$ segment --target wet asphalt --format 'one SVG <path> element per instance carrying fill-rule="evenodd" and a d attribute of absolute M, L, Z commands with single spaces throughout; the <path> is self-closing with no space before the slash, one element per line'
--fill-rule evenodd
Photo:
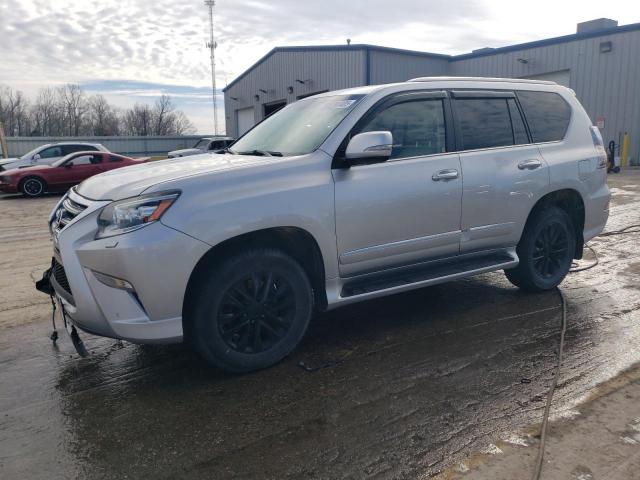
<path fill-rule="evenodd" d="M 63 329 L 57 346 L 51 344 L 48 299 L 30 293 L 31 278 L 50 256 L 42 222 L 24 223 L 21 212 L 44 216 L 55 200 L 0 199 L 2 267 L 0 330 L 0 479 L 111 479 L 130 478 L 169 479 L 426 478 L 479 449 L 540 418 L 547 389 L 553 376 L 560 326 L 560 300 L 557 292 L 531 295 L 518 292 L 499 272 L 355 305 L 316 316 L 302 346 L 274 368 L 238 377 L 212 370 L 184 346 L 141 346 L 83 335 L 91 357 L 79 359 Z M 553 407 L 555 413 L 567 412 L 593 392 L 595 386 L 640 360 L 640 234 L 597 238 L 591 242 L 601 261 L 595 268 L 572 275 L 561 285 L 567 298 L 569 320 L 564 363 Z M 608 231 L 640 222 L 640 170 L 610 177 L 614 197 Z M 594 260 L 587 255 L 582 266 Z"/>

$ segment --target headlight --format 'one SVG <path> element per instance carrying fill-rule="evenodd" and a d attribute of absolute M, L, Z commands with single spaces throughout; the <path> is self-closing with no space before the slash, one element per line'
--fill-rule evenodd
<path fill-rule="evenodd" d="M 98 231 L 95 238 L 103 238 L 118 235 L 136 230 L 159 220 L 162 216 L 175 201 L 181 193 L 173 191 L 131 198 L 111 203 L 105 207 L 103 209 L 98 217 Z"/>

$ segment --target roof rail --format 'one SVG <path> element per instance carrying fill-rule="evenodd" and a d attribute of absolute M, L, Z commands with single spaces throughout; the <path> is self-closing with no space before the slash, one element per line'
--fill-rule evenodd
<path fill-rule="evenodd" d="M 534 84 L 557 85 L 556 82 L 540 80 L 517 78 L 503 78 L 481 77 L 462 77 L 443 76 L 439 77 L 419 77 L 408 80 L 408 82 L 422 82 L 445 81 L 477 81 L 482 82 L 507 83 L 521 83 Z"/>

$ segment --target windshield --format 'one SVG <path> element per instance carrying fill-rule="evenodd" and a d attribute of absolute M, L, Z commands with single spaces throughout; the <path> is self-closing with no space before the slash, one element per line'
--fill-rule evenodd
<path fill-rule="evenodd" d="M 347 115 L 365 95 L 337 95 L 324 97 L 305 99 L 289 105 L 266 119 L 251 130 L 233 144 L 231 153 L 245 153 L 258 151 L 288 155 L 301 155 L 309 153 L 317 149 L 333 130 Z"/>
<path fill-rule="evenodd" d="M 43 149 L 43 148 L 48 146 L 49 145 L 44 145 L 43 147 L 42 145 L 32 150 L 20 157 L 20 159 L 24 160 L 29 159 L 36 153 Z"/>
<path fill-rule="evenodd" d="M 57 167 L 60 166 L 66 162 L 70 158 L 74 156 L 76 152 L 69 154 L 56 161 L 51 164 L 53 167 Z"/>
<path fill-rule="evenodd" d="M 204 150 L 207 149 L 208 143 L 209 145 L 209 140 L 207 139 L 201 139 L 195 144 L 193 148 Z"/>

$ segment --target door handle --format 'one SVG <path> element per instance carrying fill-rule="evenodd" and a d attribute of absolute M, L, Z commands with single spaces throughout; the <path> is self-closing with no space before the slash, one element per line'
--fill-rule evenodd
<path fill-rule="evenodd" d="M 518 164 L 518 168 L 521 170 L 533 170 L 538 168 L 542 166 L 542 162 L 536 159 L 529 159 L 531 160 L 526 160 Z"/>
<path fill-rule="evenodd" d="M 458 178 L 459 175 L 458 170 L 454 169 L 444 169 L 446 170 L 441 170 L 436 173 L 433 174 L 432 179 L 434 181 L 446 180 L 450 180 Z"/>

